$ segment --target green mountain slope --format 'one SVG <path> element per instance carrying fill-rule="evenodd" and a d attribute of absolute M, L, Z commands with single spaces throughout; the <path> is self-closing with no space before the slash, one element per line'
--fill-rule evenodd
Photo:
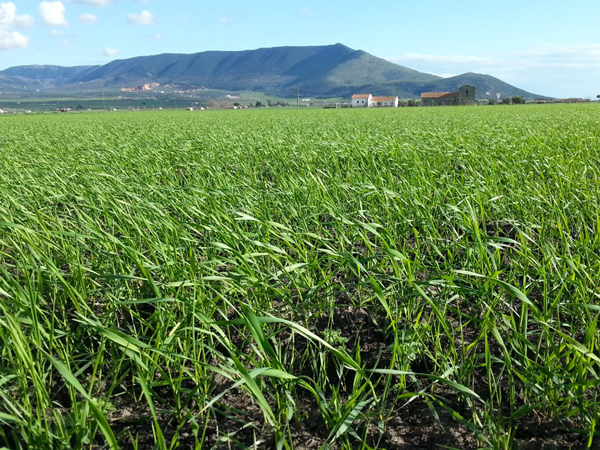
<path fill-rule="evenodd" d="M 0 72 L 3 76 L 18 77 L 26 79 L 35 80 L 43 84 L 54 85 L 62 85 L 72 83 L 76 81 L 79 77 L 100 66 L 86 66 L 66 67 L 51 65 L 32 65 L 28 66 L 20 66 L 12 67 Z"/>
<path fill-rule="evenodd" d="M 303 97 L 348 97 L 357 92 L 370 92 L 376 95 L 397 95 L 401 97 L 418 97 L 422 92 L 454 90 L 461 84 L 471 84 L 476 86 L 480 97 L 485 97 L 485 92 L 499 92 L 503 95 L 522 95 L 527 98 L 536 96 L 489 76 L 470 73 L 450 78 L 444 78 L 416 71 L 340 44 L 333 45 L 302 47 L 280 47 L 241 51 L 211 51 L 193 54 L 166 54 L 138 57 L 114 61 L 102 66 L 61 67 L 57 66 L 22 66 L 10 68 L 0 72 L 0 87 L 6 90 L 45 89 L 68 89 L 72 91 L 112 89 L 152 82 L 163 84 L 182 84 L 229 91 L 256 91 L 284 97 L 292 97 L 299 86 Z"/>
<path fill-rule="evenodd" d="M 430 81 L 439 78 L 432 75 L 422 73 L 394 64 L 361 51 L 357 51 L 340 44 L 330 46 L 310 47 L 278 47 L 246 51 L 226 52 L 213 51 L 188 55 L 176 54 L 167 54 L 118 60 L 97 68 L 76 79 L 77 83 L 103 79 L 109 84 L 138 83 L 153 81 L 161 83 L 198 85 L 214 89 L 263 91 L 280 95 L 289 95 L 295 92 L 295 87 L 300 87 L 306 95 L 318 95 L 331 89 L 346 86 L 351 91 L 350 87 L 369 82 L 383 82 L 394 79 Z"/>

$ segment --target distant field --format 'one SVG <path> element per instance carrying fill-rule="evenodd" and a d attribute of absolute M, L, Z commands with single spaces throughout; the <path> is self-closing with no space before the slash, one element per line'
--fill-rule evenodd
<path fill-rule="evenodd" d="M 597 448 L 600 362 L 598 320 L 600 308 L 600 104 L 572 105 L 351 110 L 274 110 L 0 116 L 0 448 L 203 448 L 367 449 L 460 448 Z"/>
<path fill-rule="evenodd" d="M 10 100 L 3 100 L 0 104 L 0 108 L 18 112 L 26 110 L 34 113 L 55 111 L 63 108 L 67 108 L 74 112 L 90 110 L 105 110 L 114 108 L 120 110 L 137 109 L 141 110 L 176 109 L 184 110 L 189 106 L 207 106 L 210 101 L 197 99 L 192 100 L 177 98 L 153 100 L 142 98 L 129 98 L 117 99 L 116 96 L 104 98 L 74 98 L 34 99 Z"/>
<path fill-rule="evenodd" d="M 269 101 L 273 106 L 277 103 L 286 104 L 296 107 L 297 98 L 288 98 L 269 96 L 263 93 L 253 92 L 232 93 L 227 97 L 230 93 L 226 91 L 208 90 L 176 91 L 168 88 L 162 95 L 159 88 L 152 91 L 129 93 L 123 93 L 119 91 L 109 92 L 103 98 L 100 92 L 90 93 L 77 93 L 71 96 L 64 93 L 56 93 L 55 97 L 47 97 L 48 93 L 33 93 L 32 98 L 22 98 L 22 94 L 5 94 L 0 100 L 0 109 L 16 111 L 47 112 L 67 107 L 73 111 L 90 109 L 98 110 L 115 108 L 119 110 L 136 109 L 142 110 L 173 109 L 185 109 L 189 107 L 205 106 L 222 107 L 228 104 L 232 106 L 236 103 L 242 106 L 254 106 L 257 101 L 268 107 Z M 301 106 L 307 106 L 312 102 L 314 106 L 321 106 L 323 102 L 346 102 L 350 100 L 341 98 L 319 99 L 310 98 L 310 101 L 300 102 Z M 302 96 L 301 100 L 308 100 Z"/>

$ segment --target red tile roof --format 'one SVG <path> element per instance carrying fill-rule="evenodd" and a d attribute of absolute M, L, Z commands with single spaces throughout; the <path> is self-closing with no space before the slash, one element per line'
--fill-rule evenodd
<path fill-rule="evenodd" d="M 377 102 L 393 101 L 397 100 L 397 97 L 393 96 L 394 97 L 372 97 L 372 101 Z"/>
<path fill-rule="evenodd" d="M 459 94 L 458 92 L 430 92 L 426 93 L 422 93 L 421 96 L 422 99 L 426 98 L 428 99 L 449 98 L 456 98 L 460 95 Z"/>
<path fill-rule="evenodd" d="M 354 94 L 352 97 L 352 99 L 366 99 L 370 97 L 372 95 L 370 94 Z"/>

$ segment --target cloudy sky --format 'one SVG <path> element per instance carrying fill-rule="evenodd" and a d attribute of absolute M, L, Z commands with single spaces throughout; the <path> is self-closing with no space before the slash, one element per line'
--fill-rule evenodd
<path fill-rule="evenodd" d="M 4 2 L 0 1 L 0 70 L 16 65 L 35 64 L 78 65 L 103 64 L 115 59 L 169 52 L 190 53 L 212 50 L 238 50 L 277 46 L 318 45 L 341 43 L 417 70 L 444 76 L 470 72 L 487 73 L 536 94 L 561 97 L 596 97 L 600 92 L 600 0 L 369 0 L 301 0 L 296 2 L 277 0 L 231 0 L 217 1 L 195 0 L 73 0 L 51 1 L 19 0 Z"/>

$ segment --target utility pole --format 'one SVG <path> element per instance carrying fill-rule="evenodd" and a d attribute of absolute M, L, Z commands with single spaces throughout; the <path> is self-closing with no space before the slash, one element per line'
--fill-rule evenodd
<path fill-rule="evenodd" d="M 299 87 L 296 88 L 297 92 L 297 109 L 299 109 Z"/>

